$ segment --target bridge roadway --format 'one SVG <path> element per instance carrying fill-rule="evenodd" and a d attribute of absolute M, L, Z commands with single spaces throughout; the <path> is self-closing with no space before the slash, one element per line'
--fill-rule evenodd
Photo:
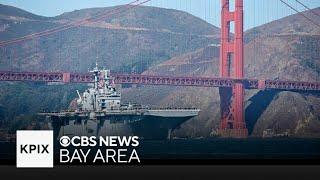
<path fill-rule="evenodd" d="M 132 84 L 155 85 L 185 86 L 212 87 L 231 87 L 236 82 L 242 82 L 245 86 L 246 89 L 268 89 L 287 90 L 300 91 L 298 90 L 307 91 L 320 91 L 320 82 L 307 82 L 295 81 L 273 80 L 244 79 L 221 78 L 215 77 L 181 77 L 159 76 L 146 75 L 134 74 L 122 74 L 114 73 L 110 75 L 113 77 L 116 84 Z M 75 73 L 53 72 L 22 72 L 4 71 L 0 71 L 0 81 L 24 81 L 47 82 L 76 83 L 88 83 L 93 82 L 93 78 L 91 74 L 87 73 Z"/>

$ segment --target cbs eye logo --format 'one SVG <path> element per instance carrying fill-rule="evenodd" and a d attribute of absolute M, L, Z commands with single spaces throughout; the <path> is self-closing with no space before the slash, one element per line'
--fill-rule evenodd
<path fill-rule="evenodd" d="M 70 141 L 71 142 L 69 137 L 67 136 L 62 136 L 60 139 L 60 145 L 64 147 L 66 147 L 70 145 Z"/>

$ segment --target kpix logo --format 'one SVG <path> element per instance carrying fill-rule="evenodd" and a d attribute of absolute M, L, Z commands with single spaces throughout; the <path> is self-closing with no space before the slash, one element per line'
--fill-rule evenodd
<path fill-rule="evenodd" d="M 17 139 L 17 153 L 16 151 L 17 157 L 17 167 L 31 167 L 29 168 L 38 167 L 40 168 L 45 167 L 53 167 L 53 131 L 45 130 L 47 131 L 37 130 L 19 130 L 16 135 Z"/>
<path fill-rule="evenodd" d="M 42 144 L 40 147 L 40 145 L 32 144 L 27 144 L 23 145 L 20 145 L 21 152 L 22 154 L 24 153 L 28 154 L 35 153 L 41 154 L 45 153 L 49 154 L 49 149 L 48 151 L 49 144 L 45 145 Z"/>

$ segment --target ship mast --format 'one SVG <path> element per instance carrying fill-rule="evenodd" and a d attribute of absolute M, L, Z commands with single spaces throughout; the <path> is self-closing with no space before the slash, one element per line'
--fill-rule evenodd
<path fill-rule="evenodd" d="M 93 70 L 89 71 L 92 72 L 94 75 L 94 87 L 96 91 L 98 88 L 98 84 L 99 80 L 98 76 L 100 71 L 99 71 L 98 67 L 98 63 L 96 61 L 96 66 Z"/>

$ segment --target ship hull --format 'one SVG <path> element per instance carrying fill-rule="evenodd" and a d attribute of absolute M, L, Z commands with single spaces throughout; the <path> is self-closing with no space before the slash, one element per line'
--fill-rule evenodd
<path fill-rule="evenodd" d="M 50 126 L 54 131 L 56 138 L 64 135 L 73 136 L 77 135 L 96 136 L 130 136 L 135 135 L 142 139 L 166 139 L 171 138 L 171 132 L 179 127 L 183 123 L 188 120 L 195 116 L 191 115 L 180 116 L 176 115 L 170 116 L 152 115 L 152 113 L 149 115 L 109 115 L 99 116 L 94 119 L 92 119 L 85 117 L 73 116 L 75 117 L 66 117 L 50 116 Z"/>

